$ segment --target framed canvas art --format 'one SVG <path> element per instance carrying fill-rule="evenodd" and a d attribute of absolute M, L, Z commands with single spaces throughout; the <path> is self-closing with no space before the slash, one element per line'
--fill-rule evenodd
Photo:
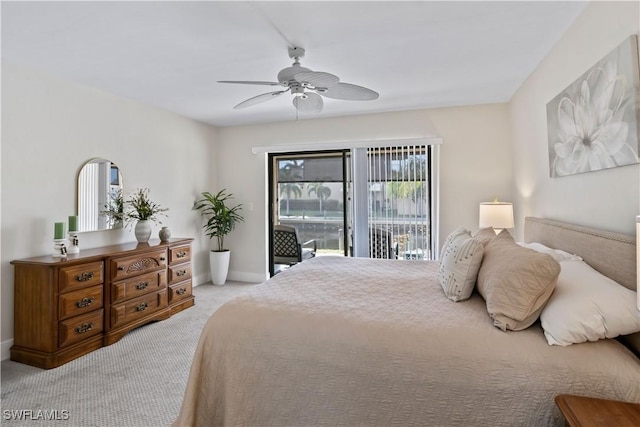
<path fill-rule="evenodd" d="M 552 178 L 594 171 L 638 163 L 638 157 L 640 126 L 640 73 L 638 45 L 638 37 L 634 34 L 599 61 L 547 104 L 547 121 L 550 174 Z"/>

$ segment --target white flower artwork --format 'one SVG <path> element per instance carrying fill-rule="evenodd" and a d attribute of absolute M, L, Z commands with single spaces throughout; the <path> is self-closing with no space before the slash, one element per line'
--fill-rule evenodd
<path fill-rule="evenodd" d="M 593 171 L 638 163 L 638 154 L 640 127 L 640 79 L 638 45 L 637 37 L 633 35 L 626 40 L 547 104 L 547 115 L 550 173 L 551 178 Z"/>

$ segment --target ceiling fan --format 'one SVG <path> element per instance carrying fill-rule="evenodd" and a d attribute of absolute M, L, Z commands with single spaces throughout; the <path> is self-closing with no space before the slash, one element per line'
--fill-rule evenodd
<path fill-rule="evenodd" d="M 297 110 L 306 113 L 318 113 L 322 111 L 323 105 L 322 97 L 344 100 L 374 100 L 380 96 L 377 92 L 361 86 L 340 82 L 338 77 L 330 73 L 313 71 L 300 65 L 300 59 L 305 55 L 305 49 L 297 47 L 288 48 L 289 58 L 295 59 L 292 66 L 285 68 L 278 73 L 277 82 L 259 81 L 217 81 L 221 83 L 248 84 L 286 87 L 285 89 L 261 94 L 248 99 L 236 105 L 233 109 L 242 109 L 277 97 L 289 91 L 294 95 L 293 104 Z"/>

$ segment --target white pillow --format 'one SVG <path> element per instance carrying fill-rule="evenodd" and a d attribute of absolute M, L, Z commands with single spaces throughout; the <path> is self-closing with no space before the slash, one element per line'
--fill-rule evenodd
<path fill-rule="evenodd" d="M 483 254 L 483 245 L 476 239 L 472 237 L 468 231 L 461 233 L 459 228 L 447 238 L 442 256 L 438 274 L 438 278 L 445 294 L 451 300 L 456 302 L 468 299 L 471 295 L 475 286 L 479 269 L 482 262 Z"/>
<path fill-rule="evenodd" d="M 577 343 L 615 337 L 640 331 L 640 312 L 636 307 L 636 292 L 626 288 L 596 271 L 583 261 L 572 260 L 560 262 L 561 270 L 555 290 L 541 313 L 540 318 L 545 337 L 550 345 L 559 345 L 564 346 Z"/>
<path fill-rule="evenodd" d="M 471 233 L 470 231 L 465 228 L 461 226 L 449 234 L 445 240 L 440 253 L 440 257 L 441 261 L 444 255 L 444 254 L 447 250 L 452 240 L 458 236 L 463 235 L 470 235 Z"/>
<path fill-rule="evenodd" d="M 537 242 L 527 243 L 521 242 L 517 242 L 520 246 L 534 250 L 541 253 L 545 253 L 553 257 L 556 261 L 560 262 L 564 261 L 573 260 L 581 261 L 583 259 L 581 257 L 562 250 L 550 248 L 542 244 Z"/>

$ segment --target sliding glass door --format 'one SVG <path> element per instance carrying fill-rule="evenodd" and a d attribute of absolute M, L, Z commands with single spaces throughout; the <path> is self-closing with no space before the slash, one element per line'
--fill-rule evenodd
<path fill-rule="evenodd" d="M 422 145 L 378 148 L 360 148 L 341 151 L 269 154 L 270 200 L 269 226 L 270 271 L 272 275 L 287 267 L 274 263 L 274 226 L 279 225 L 291 226 L 297 231 L 299 243 L 314 241 L 317 256 L 334 255 L 413 260 L 432 259 L 432 147 Z"/>
<path fill-rule="evenodd" d="M 299 243 L 312 242 L 307 247 L 315 246 L 315 256 L 332 255 L 347 255 L 345 220 L 347 214 L 346 203 L 346 151 L 333 151 L 327 152 L 274 154 L 269 155 L 270 187 L 270 259 L 270 270 L 272 275 L 287 265 L 276 265 L 274 257 L 273 229 L 275 225 L 284 225 L 294 227 L 298 234 Z"/>

